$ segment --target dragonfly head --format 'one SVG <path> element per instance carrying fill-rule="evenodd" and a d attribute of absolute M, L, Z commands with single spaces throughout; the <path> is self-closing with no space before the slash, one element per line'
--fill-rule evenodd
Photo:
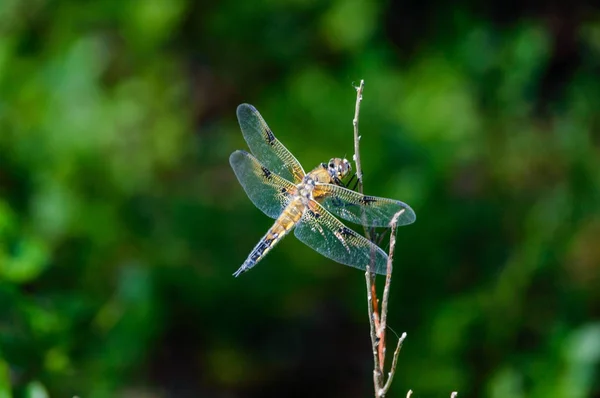
<path fill-rule="evenodd" d="M 341 180 L 347 176 L 352 170 L 350 162 L 346 159 L 336 158 L 331 158 L 327 165 L 328 172 L 334 180 Z"/>

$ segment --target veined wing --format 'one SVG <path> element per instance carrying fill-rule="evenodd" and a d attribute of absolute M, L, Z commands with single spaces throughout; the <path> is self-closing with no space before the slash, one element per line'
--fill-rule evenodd
<path fill-rule="evenodd" d="M 351 222 L 367 226 L 382 227 L 388 226 L 394 215 L 403 209 L 404 211 L 398 218 L 397 225 L 400 226 L 410 224 L 416 220 L 416 216 L 413 210 L 406 204 L 400 201 L 372 196 L 364 195 L 337 185 L 329 184 L 317 184 L 313 191 L 313 197 L 326 209 L 340 217 Z"/>
<path fill-rule="evenodd" d="M 388 257 L 382 249 L 354 231 L 348 228 L 333 216 L 324 208 L 315 201 L 311 201 L 301 220 L 295 228 L 295 234 L 298 239 L 319 253 L 337 262 L 366 271 L 366 265 L 371 264 L 371 270 L 379 274 L 386 274 Z"/>
<path fill-rule="evenodd" d="M 268 169 L 290 181 L 297 183 L 301 182 L 305 174 L 301 165 L 291 153 L 275 136 L 257 110 L 252 105 L 246 104 L 240 104 L 237 109 L 237 116 L 244 137 L 251 151 Z"/>
<path fill-rule="evenodd" d="M 245 151 L 237 150 L 230 155 L 230 163 L 240 183 L 248 196 L 255 205 L 268 216 L 275 219 L 280 215 L 287 204 L 290 200 L 290 196 L 296 191 L 296 187 L 291 183 L 283 178 L 273 173 L 263 165 L 261 165 L 255 157 Z"/>

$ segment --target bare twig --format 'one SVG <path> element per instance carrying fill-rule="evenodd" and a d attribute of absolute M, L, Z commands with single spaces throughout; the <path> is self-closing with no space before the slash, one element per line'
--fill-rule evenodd
<path fill-rule="evenodd" d="M 381 376 L 383 371 L 382 350 L 384 346 L 379 344 L 380 338 L 380 326 L 379 317 L 380 317 L 378 305 L 379 301 L 377 297 L 375 278 L 374 273 L 371 272 L 368 266 L 366 275 L 367 281 L 367 287 L 369 298 L 369 319 L 372 332 L 372 341 L 373 347 L 377 356 L 375 364 L 379 363 L 379 370 L 375 372 L 375 377 L 379 377 L 379 384 L 382 384 Z M 357 185 L 359 193 L 364 194 L 363 176 L 360 159 L 360 147 L 359 122 L 360 106 L 363 98 L 364 80 L 361 80 L 359 85 L 355 87 L 357 94 L 355 106 L 355 112 L 353 120 L 354 142 L 354 152 L 353 159 L 356 166 Z M 366 238 L 371 240 L 370 234 L 367 226 L 366 219 L 363 225 Z M 364 220 L 365 216 L 363 212 L 362 216 Z"/>
<path fill-rule="evenodd" d="M 356 173 L 358 181 L 359 192 L 362 194 L 363 192 L 363 186 L 362 177 L 363 177 L 360 159 L 359 148 L 359 143 L 360 139 L 358 127 L 359 119 L 360 105 L 362 101 L 362 95 L 364 87 L 364 80 L 361 79 L 359 86 L 355 88 L 357 92 L 357 97 L 355 107 L 355 112 L 353 121 L 354 131 L 354 161 L 356 165 Z"/>
<path fill-rule="evenodd" d="M 387 319 L 388 303 L 391 280 L 393 257 L 396 240 L 395 236 L 397 220 L 405 210 L 403 209 L 395 214 L 390 223 L 391 230 L 389 254 L 387 264 L 386 281 L 384 289 L 381 311 L 379 311 L 375 280 L 375 274 L 371 272 L 370 266 L 367 265 L 365 276 L 367 291 L 370 332 L 374 365 L 373 377 L 376 398 L 384 397 L 391 385 L 397 364 L 398 356 L 403 342 L 406 337 L 406 333 L 402 334 L 395 349 L 390 370 L 385 378 L 384 376 L 386 347 L 385 335 Z M 359 192 L 363 194 L 363 175 L 360 161 L 359 144 L 360 138 L 358 126 L 360 107 L 364 86 L 364 80 L 361 80 L 360 85 L 356 87 L 357 95 L 353 122 L 354 132 L 354 161 L 356 165 L 356 172 Z M 370 240 L 370 234 L 364 221 L 366 238 Z M 408 397 L 413 392 L 409 391 Z"/>
<path fill-rule="evenodd" d="M 355 112 L 353 120 L 354 142 L 354 153 L 353 157 L 356 167 L 357 184 L 358 190 L 361 194 L 364 194 L 363 176 L 360 159 L 360 153 L 359 149 L 360 143 L 359 127 L 358 129 L 360 108 L 364 87 L 364 80 L 361 80 L 359 86 L 355 87 L 357 94 L 355 106 Z M 371 241 L 369 230 L 368 230 L 364 212 L 362 214 L 365 236 Z M 375 306 L 377 306 L 377 300 L 374 300 Z M 376 299 L 376 294 L 373 295 Z M 372 283 L 374 286 L 374 279 Z M 376 315 L 378 311 L 375 311 Z"/>
<path fill-rule="evenodd" d="M 373 280 L 369 265 L 367 265 L 365 276 L 367 288 L 368 310 L 370 329 L 371 346 L 372 350 L 374 365 L 373 376 L 375 391 L 379 391 L 379 386 L 383 384 L 382 377 L 382 370 L 378 365 L 378 340 L 377 332 L 378 326 L 375 321 L 375 315 L 376 313 L 374 301 L 377 297 L 373 295 L 374 290 Z"/>
<path fill-rule="evenodd" d="M 371 271 L 368 264 L 365 275 L 366 280 L 370 329 L 370 334 L 374 359 L 374 373 L 373 373 L 375 389 L 379 391 L 379 386 L 383 385 L 383 365 L 381 353 L 380 335 L 378 301 L 374 274 Z M 360 159 L 360 138 L 358 125 L 359 121 L 360 108 L 364 86 L 364 80 L 361 80 L 359 85 L 355 87 L 357 94 L 355 106 L 355 112 L 353 120 L 354 142 L 354 152 L 353 159 L 356 166 L 357 185 L 359 193 L 364 194 L 363 177 Z M 365 235 L 370 241 L 370 234 L 365 222 L 363 222 Z M 362 217 L 365 217 L 364 212 Z"/>
<path fill-rule="evenodd" d="M 395 350 L 393 356 L 391 368 L 387 375 L 387 379 L 383 385 L 384 378 L 383 374 L 385 357 L 385 333 L 387 318 L 389 293 L 391 282 L 392 266 L 396 240 L 395 234 L 397 225 L 397 221 L 399 217 L 404 211 L 404 209 L 395 214 L 390 223 L 391 230 L 390 243 L 387 266 L 386 281 L 384 289 L 381 311 L 381 320 L 379 325 L 380 331 L 375 335 L 380 339 L 377 342 L 379 348 L 375 366 L 379 371 L 380 375 L 377 379 L 378 384 L 375 385 L 376 393 L 376 397 L 384 397 L 391 385 L 395 372 L 397 364 L 398 356 L 404 340 L 406 337 L 406 333 L 403 333 L 399 339 Z M 379 359 L 379 368 L 377 365 L 377 359 Z"/>
<path fill-rule="evenodd" d="M 392 363 L 388 376 L 386 383 L 382 389 L 384 392 L 384 394 L 388 391 L 391 385 L 391 383 L 395 374 L 396 367 L 399 354 L 401 348 L 404 340 L 406 337 L 406 333 L 404 332 L 398 341 L 397 346 L 394 352 L 393 357 Z"/>
<path fill-rule="evenodd" d="M 386 351 L 385 350 L 386 345 L 385 338 L 387 322 L 388 304 L 392 273 L 392 267 L 394 252 L 396 241 L 396 230 L 398 218 L 405 212 L 404 208 L 395 214 L 389 224 L 391 228 L 390 239 L 390 247 L 387 264 L 386 280 L 383 293 L 382 302 L 380 321 L 378 334 L 380 347 L 379 354 L 380 369 L 383 371 L 384 367 Z M 394 354 L 394 360 L 396 359 L 397 353 L 406 334 L 404 333 L 398 343 L 398 347 Z M 393 364 L 386 385 L 390 384 L 395 368 L 395 364 Z"/>
<path fill-rule="evenodd" d="M 397 221 L 406 210 L 402 209 L 395 214 L 389 224 L 390 230 L 390 244 L 387 264 L 386 279 L 382 299 L 381 312 L 379 311 L 375 280 L 375 275 L 369 266 L 373 264 L 374 256 L 371 260 L 371 264 L 366 267 L 365 279 L 366 281 L 371 344 L 374 364 L 373 375 L 375 394 L 375 398 L 382 398 L 387 394 L 394 377 L 400 351 L 406 336 L 406 332 L 401 335 L 393 354 L 391 366 L 386 378 L 384 374 L 386 349 L 386 336 L 388 304 L 391 282 L 393 258 L 395 249 Z M 360 80 L 360 85 L 356 87 L 357 95 L 353 120 L 354 134 L 354 154 L 353 159 L 355 163 L 358 191 L 364 195 L 363 176 L 360 159 L 359 147 L 360 137 L 358 128 L 360 108 L 364 87 L 364 80 Z M 366 238 L 371 240 L 364 212 L 362 213 L 363 224 Z M 406 398 L 412 398 L 412 389 L 406 393 Z M 452 392 L 451 398 L 456 398 L 458 392 Z"/>

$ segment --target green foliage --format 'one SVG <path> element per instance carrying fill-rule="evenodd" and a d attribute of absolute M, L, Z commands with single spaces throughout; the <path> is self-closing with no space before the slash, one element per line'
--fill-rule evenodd
<path fill-rule="evenodd" d="M 399 230 L 389 324 L 399 332 L 408 332 L 390 396 L 404 397 L 409 387 L 418 396 L 447 396 L 455 389 L 463 396 L 518 397 L 583 397 L 599 394 L 600 171 L 600 84 L 596 78 L 600 57 L 600 21 L 592 18 L 560 31 L 541 10 L 498 24 L 492 12 L 478 16 L 462 3 L 449 10 L 439 3 L 408 6 L 361 1 L 226 1 L 203 4 L 184 0 L 111 1 L 9 0 L 0 3 L 0 397 L 169 395 L 173 396 L 261 396 L 295 390 L 298 396 L 363 396 L 370 393 L 371 361 L 363 274 L 327 260 L 290 237 L 254 269 L 237 280 L 230 277 L 271 223 L 245 196 L 226 160 L 234 149 L 247 149 L 235 120 L 235 107 L 243 101 L 256 105 L 278 137 L 308 169 L 334 156 L 352 156 L 353 82 L 367 80 L 361 114 L 361 147 L 366 193 L 405 200 L 417 213 L 417 223 Z"/>

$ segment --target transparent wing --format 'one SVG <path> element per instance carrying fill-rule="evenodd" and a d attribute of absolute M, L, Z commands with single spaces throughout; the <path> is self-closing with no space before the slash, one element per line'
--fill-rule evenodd
<path fill-rule="evenodd" d="M 409 205 L 398 200 L 383 198 L 379 198 L 375 196 L 363 195 L 340 186 L 331 184 L 317 184 L 313 192 L 313 197 L 325 208 L 334 214 L 346 220 L 371 227 L 387 227 L 395 214 L 401 210 L 405 210 L 398 219 L 397 226 L 411 224 L 415 221 L 417 217 Z"/>
<path fill-rule="evenodd" d="M 260 164 L 256 158 L 250 154 L 244 151 L 239 150 L 232 153 L 229 160 L 235 174 L 251 201 L 262 211 L 268 216 L 275 219 L 280 215 L 287 204 L 290 200 L 290 196 L 295 193 L 296 188 L 293 184 L 281 177 L 273 173 L 264 166 Z"/>
<path fill-rule="evenodd" d="M 379 227 L 387 227 L 395 214 L 401 210 L 405 211 L 399 216 L 397 224 L 399 226 L 410 224 L 416 220 L 416 216 L 413 210 L 406 204 L 400 201 L 390 199 L 364 195 L 337 185 L 329 184 L 317 184 L 313 191 L 313 197 L 327 210 L 344 219 L 360 225 Z"/>
<path fill-rule="evenodd" d="M 240 104 L 237 109 L 237 116 L 244 137 L 253 155 L 260 160 L 261 163 L 274 173 L 279 175 L 290 181 L 297 183 L 301 182 L 305 174 L 301 165 L 291 153 L 275 136 L 257 110 L 252 105 L 246 104 Z"/>
<path fill-rule="evenodd" d="M 386 274 L 388 257 L 382 249 L 354 231 L 348 228 L 315 201 L 310 201 L 309 206 L 295 229 L 295 234 L 298 239 L 319 253 L 337 262 L 366 271 L 367 264 L 375 264 L 370 269 L 378 274 Z"/>

